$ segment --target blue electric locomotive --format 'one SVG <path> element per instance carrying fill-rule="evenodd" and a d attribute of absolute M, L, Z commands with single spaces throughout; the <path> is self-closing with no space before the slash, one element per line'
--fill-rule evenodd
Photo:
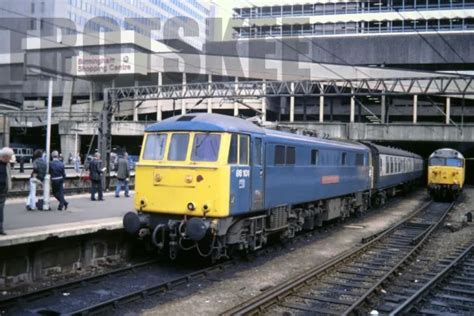
<path fill-rule="evenodd" d="M 160 249 L 166 249 L 173 258 L 179 251 L 195 249 L 203 256 L 211 256 L 216 259 L 228 256 L 231 249 L 254 250 L 263 246 L 271 234 L 282 238 L 291 238 L 296 232 L 320 226 L 326 221 L 347 217 L 353 213 L 366 211 L 372 203 L 383 204 L 387 196 L 395 194 L 399 188 L 406 187 L 421 178 L 423 160 L 418 156 L 408 152 L 367 143 L 347 142 L 321 139 L 261 128 L 247 121 L 237 118 L 213 114 L 188 114 L 164 120 L 147 128 L 140 159 L 136 166 L 136 188 L 135 205 L 137 212 L 129 212 L 124 218 L 124 228 L 130 233 L 149 239 Z"/>

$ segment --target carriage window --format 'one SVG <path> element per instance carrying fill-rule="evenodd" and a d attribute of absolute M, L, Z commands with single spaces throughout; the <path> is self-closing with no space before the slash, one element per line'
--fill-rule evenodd
<path fill-rule="evenodd" d="M 240 135 L 240 145 L 239 150 L 240 148 L 239 159 L 239 164 L 248 165 L 249 163 L 249 137 L 250 136 Z"/>
<path fill-rule="evenodd" d="M 232 134 L 230 147 L 229 151 L 228 162 L 230 164 L 236 164 L 238 159 L 238 135 L 234 134 Z"/>
<path fill-rule="evenodd" d="M 275 148 L 274 164 L 277 165 L 284 165 L 285 163 L 285 148 L 286 147 L 277 145 Z"/>
<path fill-rule="evenodd" d="M 186 160 L 186 157 L 189 140 L 189 134 L 176 134 L 176 133 L 172 135 L 168 156 L 168 160 L 175 161 L 182 161 Z"/>
<path fill-rule="evenodd" d="M 262 156 L 262 139 L 260 138 L 255 138 L 254 143 L 253 163 L 255 165 L 263 165 Z"/>
<path fill-rule="evenodd" d="M 147 134 L 145 146 L 143 156 L 143 160 L 161 160 L 163 159 L 166 146 L 167 134 Z"/>
<path fill-rule="evenodd" d="M 318 165 L 319 155 L 319 151 L 317 150 L 311 150 L 311 165 Z"/>
<path fill-rule="evenodd" d="M 295 163 L 296 157 L 295 147 L 287 147 L 286 156 L 286 164 L 289 165 L 294 165 Z"/>
<path fill-rule="evenodd" d="M 347 153 L 342 153 L 341 162 L 342 165 L 346 165 L 347 161 Z"/>
<path fill-rule="evenodd" d="M 194 143 L 193 147 L 191 161 L 217 161 L 218 157 L 219 150 L 220 144 L 220 135 L 216 134 L 196 134 L 194 138 Z"/>
<path fill-rule="evenodd" d="M 359 166 L 364 166 L 364 155 L 362 154 L 356 154 L 356 165 Z"/>

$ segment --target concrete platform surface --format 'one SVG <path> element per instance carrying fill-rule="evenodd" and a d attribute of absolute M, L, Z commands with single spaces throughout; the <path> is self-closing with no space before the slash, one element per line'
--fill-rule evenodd
<path fill-rule="evenodd" d="M 4 229 L 8 232 L 6 236 L 0 236 L 0 247 L 8 246 L 44 240 L 51 237 L 56 237 L 60 238 L 65 237 L 93 233 L 100 230 L 114 230 L 122 228 L 122 217 L 127 212 L 133 210 L 133 191 L 129 198 L 125 198 L 122 191 L 120 198 L 115 198 L 113 192 L 109 192 L 104 194 L 105 201 L 90 201 L 90 194 L 85 194 L 73 196 L 67 196 L 66 199 L 69 203 L 68 211 L 57 211 L 58 202 L 52 197 L 51 204 L 52 211 L 26 211 L 26 198 L 16 198 L 7 200 L 5 207 Z"/>

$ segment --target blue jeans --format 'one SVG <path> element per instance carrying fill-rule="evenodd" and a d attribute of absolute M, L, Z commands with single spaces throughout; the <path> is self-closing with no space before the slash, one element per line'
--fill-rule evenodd
<path fill-rule="evenodd" d="M 37 187 L 39 185 L 43 185 L 43 183 L 39 180 L 36 178 L 30 178 L 29 183 L 29 193 L 26 204 L 32 209 L 36 209 L 36 207 L 37 197 L 36 199 Z"/>
<path fill-rule="evenodd" d="M 129 195 L 129 185 L 127 180 L 126 179 L 122 180 L 118 179 L 115 192 L 115 196 L 118 197 L 119 197 L 122 186 L 124 186 L 125 194 L 126 197 L 130 196 Z"/>

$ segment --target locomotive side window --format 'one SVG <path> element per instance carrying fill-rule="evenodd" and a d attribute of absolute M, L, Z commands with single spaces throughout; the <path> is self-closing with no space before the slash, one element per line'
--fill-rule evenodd
<path fill-rule="evenodd" d="M 169 147 L 168 160 L 173 161 L 185 161 L 188 147 L 189 139 L 189 134 L 182 134 L 174 133 L 171 138 L 171 142 Z"/>
<path fill-rule="evenodd" d="M 161 160 L 163 159 L 166 146 L 167 134 L 148 134 L 145 145 L 143 156 L 143 160 Z"/>
<path fill-rule="evenodd" d="M 263 165 L 262 156 L 262 139 L 260 138 L 255 138 L 254 143 L 253 162 L 254 165 L 258 165 L 261 166 Z"/>
<path fill-rule="evenodd" d="M 285 147 L 283 146 L 278 145 L 274 147 L 276 148 L 275 149 L 274 164 L 277 165 L 284 165 L 285 163 Z"/>
<path fill-rule="evenodd" d="M 318 162 L 319 158 L 319 151 L 317 150 L 311 150 L 311 165 L 318 165 L 319 161 Z"/>
<path fill-rule="evenodd" d="M 196 134 L 194 138 L 191 161 L 207 161 L 211 162 L 213 161 L 217 161 L 220 146 L 220 142 L 221 136 L 217 134 Z"/>
<path fill-rule="evenodd" d="M 346 165 L 347 163 L 347 153 L 343 152 L 345 153 L 342 153 L 341 158 L 341 163 L 342 165 Z"/>
<path fill-rule="evenodd" d="M 249 136 L 244 135 L 240 135 L 239 158 L 239 164 L 244 165 L 248 165 L 249 163 Z"/>
<path fill-rule="evenodd" d="M 232 134 L 231 138 L 231 142 L 229 151 L 228 162 L 230 164 L 236 164 L 238 161 L 238 135 L 234 134 Z"/>
<path fill-rule="evenodd" d="M 295 147 L 287 147 L 286 154 L 286 164 L 289 165 L 293 165 L 295 164 L 296 156 Z"/>
<path fill-rule="evenodd" d="M 364 166 L 364 155 L 362 154 L 356 154 L 356 166 Z"/>

